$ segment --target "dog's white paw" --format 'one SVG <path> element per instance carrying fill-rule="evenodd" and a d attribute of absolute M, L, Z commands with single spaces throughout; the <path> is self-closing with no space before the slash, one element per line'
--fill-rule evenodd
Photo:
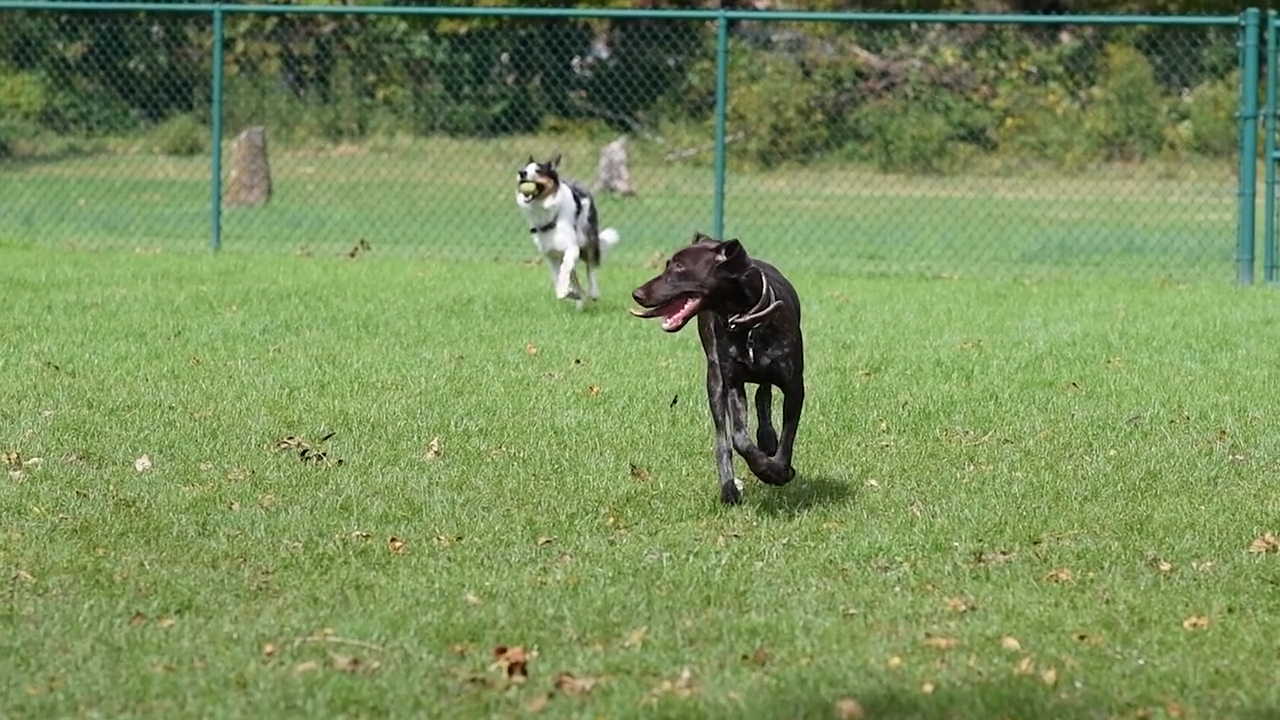
<path fill-rule="evenodd" d="M 734 484 L 740 494 L 745 490 L 745 483 L 739 478 L 735 477 L 733 480 Z"/>
<path fill-rule="evenodd" d="M 570 297 L 572 291 L 570 287 L 566 284 L 565 286 L 556 286 L 556 298 L 562 300 Z"/>
<path fill-rule="evenodd" d="M 584 308 L 584 300 L 580 297 L 575 300 L 575 306 L 577 311 L 581 312 Z"/>

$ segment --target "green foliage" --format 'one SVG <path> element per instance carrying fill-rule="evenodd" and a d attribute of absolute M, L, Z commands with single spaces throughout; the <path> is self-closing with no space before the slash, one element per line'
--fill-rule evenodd
<path fill-rule="evenodd" d="M 1190 148 L 1194 152 L 1211 157 L 1227 157 L 1233 155 L 1238 149 L 1239 124 L 1236 115 L 1240 103 L 1239 96 L 1240 75 L 1238 71 L 1221 80 L 1208 81 L 1192 89 L 1188 110 L 1191 137 Z"/>
<path fill-rule="evenodd" d="M 1139 160 L 1153 155 L 1159 151 L 1164 138 L 1161 122 L 1164 109 L 1164 99 L 1150 63 L 1145 56 L 1129 46 L 1107 45 L 1104 49 L 1105 66 L 1098 84 L 1091 93 L 1093 101 L 1084 114 L 1085 130 L 1092 138 L 1100 155 L 1106 160 Z"/>
<path fill-rule="evenodd" d="M 184 114 L 172 116 L 154 128 L 150 133 L 151 145 L 157 153 L 175 156 L 191 156 L 208 153 L 210 145 L 209 129 L 192 114 Z"/>

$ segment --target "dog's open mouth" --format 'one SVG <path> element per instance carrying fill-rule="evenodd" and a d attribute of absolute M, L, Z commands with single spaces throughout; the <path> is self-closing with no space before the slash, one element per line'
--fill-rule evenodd
<path fill-rule="evenodd" d="M 695 295 L 684 295 L 656 307 L 639 310 L 632 309 L 631 313 L 636 317 L 647 318 L 659 317 L 663 318 L 661 326 L 664 331 L 671 332 L 679 331 L 690 319 L 696 315 L 702 305 L 702 298 Z"/>
<path fill-rule="evenodd" d="M 517 184 L 517 191 L 526 199 L 531 199 L 537 196 L 542 191 L 542 187 L 539 183 L 529 180 L 521 181 Z"/>

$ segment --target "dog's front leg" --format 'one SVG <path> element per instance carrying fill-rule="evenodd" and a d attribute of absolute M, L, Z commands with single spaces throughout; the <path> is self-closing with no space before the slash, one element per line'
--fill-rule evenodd
<path fill-rule="evenodd" d="M 772 422 L 772 387 L 768 382 L 759 384 L 755 396 L 755 403 L 757 418 L 757 445 L 765 453 L 772 456 L 777 452 L 778 444 L 778 436 Z"/>
<path fill-rule="evenodd" d="M 576 244 L 572 242 L 564 251 L 562 256 L 556 283 L 556 295 L 558 299 L 564 299 L 570 296 L 574 289 L 574 272 L 580 251 Z"/>
<path fill-rule="evenodd" d="M 721 502 L 728 505 L 735 505 L 741 502 L 742 494 L 733 473 L 732 446 L 727 426 L 729 411 L 727 402 L 728 396 L 718 365 L 713 361 L 709 361 L 707 371 L 707 392 L 715 433 L 715 455 L 721 494 Z"/>

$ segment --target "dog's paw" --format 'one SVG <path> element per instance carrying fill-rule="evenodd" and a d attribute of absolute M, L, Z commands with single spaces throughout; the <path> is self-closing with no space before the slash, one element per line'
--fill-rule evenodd
<path fill-rule="evenodd" d="M 733 478 L 731 482 L 722 484 L 721 487 L 721 503 L 727 505 L 736 505 L 741 503 L 742 499 L 742 492 L 744 488 L 744 484 L 739 478 Z"/>

